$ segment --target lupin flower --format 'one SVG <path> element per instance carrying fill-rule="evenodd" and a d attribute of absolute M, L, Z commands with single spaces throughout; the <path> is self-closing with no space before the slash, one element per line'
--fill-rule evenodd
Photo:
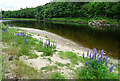
<path fill-rule="evenodd" d="M 108 57 L 109 56 L 106 56 L 106 61 Z"/>
<path fill-rule="evenodd" d="M 83 54 L 83 60 L 84 58 L 84 52 Z"/>
<path fill-rule="evenodd" d="M 89 54 L 89 49 L 87 52 L 87 57 Z"/>
<path fill-rule="evenodd" d="M 26 45 L 27 43 L 27 38 L 26 40 Z"/>
<path fill-rule="evenodd" d="M 108 61 L 107 59 L 105 65 L 107 66 Z"/>
<path fill-rule="evenodd" d="M 28 36 L 25 37 L 28 38 Z"/>
<path fill-rule="evenodd" d="M 46 48 L 46 45 L 43 46 Z"/>
<path fill-rule="evenodd" d="M 20 37 L 22 34 L 22 30 L 20 33 Z"/>
<path fill-rule="evenodd" d="M 90 59 L 91 57 L 91 52 L 90 54 Z"/>
<path fill-rule="evenodd" d="M 48 42 L 49 46 L 50 44 L 50 39 Z"/>
<path fill-rule="evenodd" d="M 48 45 L 47 43 L 47 47 L 48 49 Z"/>
<path fill-rule="evenodd" d="M 87 65 L 87 69 L 88 71 L 88 67 Z"/>
<path fill-rule="evenodd" d="M 87 66 L 87 62 L 86 60 L 86 64 Z"/>
<path fill-rule="evenodd" d="M 99 64 L 99 56 L 97 59 L 97 64 Z"/>
<path fill-rule="evenodd" d="M 25 36 L 25 33 L 23 31 L 23 36 Z"/>
<path fill-rule="evenodd" d="M 111 73 L 114 66 L 114 64 L 110 67 L 109 71 L 110 70 L 109 72 Z"/>
<path fill-rule="evenodd" d="M 103 57 L 103 50 L 101 50 L 101 57 Z"/>
<path fill-rule="evenodd" d="M 92 60 L 94 60 L 94 55 L 93 53 Z"/>
<path fill-rule="evenodd" d="M 102 56 L 100 61 L 102 61 L 103 57 L 102 59 Z"/>
<path fill-rule="evenodd" d="M 98 56 L 99 58 L 100 52 L 99 50 Z"/>

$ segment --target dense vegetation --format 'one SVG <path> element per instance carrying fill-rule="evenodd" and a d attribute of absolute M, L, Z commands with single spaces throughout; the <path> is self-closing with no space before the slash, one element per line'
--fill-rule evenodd
<path fill-rule="evenodd" d="M 14 11 L 2 11 L 2 17 L 5 18 L 34 18 L 38 19 L 55 18 L 61 18 L 65 17 L 74 18 L 82 18 L 80 17 L 89 18 L 104 18 L 117 19 L 115 20 L 119 21 L 120 14 L 118 13 L 120 13 L 119 8 L 120 10 L 120 3 L 114 2 L 86 2 L 88 3 L 82 2 L 50 2 L 52 3 L 48 3 L 43 6 L 39 6 L 34 8 L 27 8 Z"/>

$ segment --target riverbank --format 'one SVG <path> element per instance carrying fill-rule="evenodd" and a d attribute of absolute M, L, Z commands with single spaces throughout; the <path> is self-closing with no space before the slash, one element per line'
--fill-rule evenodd
<path fill-rule="evenodd" d="M 90 18 L 92 19 L 84 18 L 45 18 L 47 19 L 39 20 L 40 21 L 49 21 L 58 22 L 62 22 L 75 23 L 82 24 L 86 24 L 90 25 L 94 27 L 105 27 L 110 26 L 119 27 L 120 25 L 120 21 L 116 22 L 118 21 L 116 19 L 102 18 Z M 24 18 L 3 18 L 3 20 L 36 20 L 38 19 Z"/>
<path fill-rule="evenodd" d="M 3 18 L 3 20 L 36 20 L 38 19 L 30 18 Z"/>
<path fill-rule="evenodd" d="M 120 23 L 120 21 L 118 22 L 117 23 L 116 19 L 100 18 L 93 18 L 89 19 L 85 18 L 49 18 L 51 19 L 46 19 L 48 20 L 58 22 L 68 22 L 73 23 L 86 24 L 90 25 L 94 27 L 100 27 L 113 26 L 118 27 Z"/>
<path fill-rule="evenodd" d="M 104 60 L 98 64 L 97 64 L 95 56 L 93 61 L 88 55 L 87 57 L 87 53 L 90 54 L 90 52 L 93 56 L 93 50 L 89 49 L 83 50 L 85 48 L 81 49 L 76 49 L 70 48 L 73 46 L 69 45 L 72 43 L 69 43 L 70 41 L 65 44 L 61 42 L 52 40 L 53 39 L 48 37 L 50 36 L 46 36 L 45 31 L 29 28 L 8 28 L 6 32 L 6 27 L 2 27 L 4 28 L 3 35 L 3 46 L 7 46 L 3 49 L 4 55 L 5 55 L 7 56 L 5 57 L 10 59 L 6 62 L 10 62 L 15 60 L 17 61 L 15 61 L 18 66 L 17 65 L 17 69 L 19 65 L 22 60 L 22 62 L 20 66 L 26 66 L 34 68 L 37 73 L 39 73 L 43 76 L 44 75 L 42 78 L 51 79 L 92 79 L 99 79 L 102 77 L 105 79 L 106 78 L 118 79 L 117 78 L 117 74 L 114 72 L 117 72 L 118 66 L 117 62 L 116 60 L 116 64 L 112 59 L 108 58 L 109 59 L 108 66 L 109 67 L 115 63 L 115 66 L 112 72 L 113 73 L 109 73 L 109 68 L 105 67 L 104 63 L 106 59 L 102 59 Z M 93 62 L 102 68 L 103 71 L 107 71 L 107 74 L 103 72 L 102 73 L 102 75 L 108 75 L 103 77 L 104 76 L 99 77 L 95 76 L 93 67 L 91 67 L 91 63 L 93 63 Z M 17 72 L 17 75 L 21 75 L 20 76 L 16 78 L 18 78 L 22 79 L 28 77 L 29 71 L 28 73 L 26 69 L 23 69 L 26 67 L 20 68 L 19 67 L 19 71 L 15 70 L 15 68 L 13 68 L 15 72 L 13 74 Z M 35 73 L 31 70 L 33 73 L 33 74 L 31 73 L 31 77 L 29 78 L 37 78 L 32 76 Z M 13 56 L 13 57 L 17 56 L 17 59 L 13 58 L 11 59 L 8 57 Z M 88 66 L 89 66 L 88 73 L 90 74 L 86 74 L 87 69 L 86 68 Z M 24 73 L 25 70 L 26 74 L 25 72 L 26 75 L 25 76 L 21 73 Z M 101 75 L 101 72 L 98 72 L 98 75 Z M 88 64 L 86 65 L 85 63 L 87 60 Z M 97 70 L 101 71 L 99 68 L 95 70 Z M 93 70 L 92 74 L 90 71 L 93 69 Z M 85 73 L 85 75 L 81 75 L 84 73 Z M 84 54 L 84 59 L 83 56 L 83 52 Z M 39 76 L 38 78 L 42 77 L 40 76 Z M 86 51 L 89 50 L 89 52 Z M 88 77 L 85 76 L 87 75 Z M 23 33 L 24 31 L 24 35 Z M 49 32 L 48 34 L 50 34 Z M 60 40 L 62 40 L 61 38 Z M 27 43 L 26 41 L 27 39 Z M 104 52 L 103 54 L 105 54 Z M 37 76 L 39 75 L 35 75 Z M 94 75 L 94 77 L 92 76 Z M 95 52 L 95 49 L 94 50 Z M 20 63 L 17 63 L 18 62 Z"/>

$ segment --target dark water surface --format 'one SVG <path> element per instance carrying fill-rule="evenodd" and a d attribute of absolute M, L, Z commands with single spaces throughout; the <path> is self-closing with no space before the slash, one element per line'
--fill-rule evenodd
<path fill-rule="evenodd" d="M 84 47 L 92 49 L 95 47 L 98 50 L 104 49 L 103 50 L 107 53 L 105 54 L 114 58 L 117 58 L 118 60 L 118 49 L 119 51 L 118 45 L 119 43 L 118 38 L 120 35 L 120 28 L 110 27 L 105 28 L 107 29 L 101 29 L 93 28 L 87 25 L 80 24 L 76 24 L 70 23 L 72 24 L 64 23 L 54 23 L 42 21 L 30 21 L 24 20 L 26 21 L 20 20 L 22 21 L 10 21 L 2 22 L 5 24 L 12 27 L 21 27 L 34 28 L 48 31 L 54 33 L 63 37 L 67 39 L 69 39 L 75 42 L 81 46 L 82 45 Z"/>

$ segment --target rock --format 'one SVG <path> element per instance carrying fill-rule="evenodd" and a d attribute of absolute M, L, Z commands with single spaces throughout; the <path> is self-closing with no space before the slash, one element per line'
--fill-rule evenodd
<path fill-rule="evenodd" d="M 10 61 L 14 59 L 17 59 L 17 56 L 15 55 L 9 55 L 8 57 L 8 61 Z"/>
<path fill-rule="evenodd" d="M 106 26 L 110 26 L 110 24 L 106 24 Z"/>
<path fill-rule="evenodd" d="M 9 55 L 8 57 L 8 61 L 14 60 L 13 59 L 14 56 L 13 55 Z"/>
<path fill-rule="evenodd" d="M 95 23 L 90 24 L 94 26 L 95 26 Z"/>

